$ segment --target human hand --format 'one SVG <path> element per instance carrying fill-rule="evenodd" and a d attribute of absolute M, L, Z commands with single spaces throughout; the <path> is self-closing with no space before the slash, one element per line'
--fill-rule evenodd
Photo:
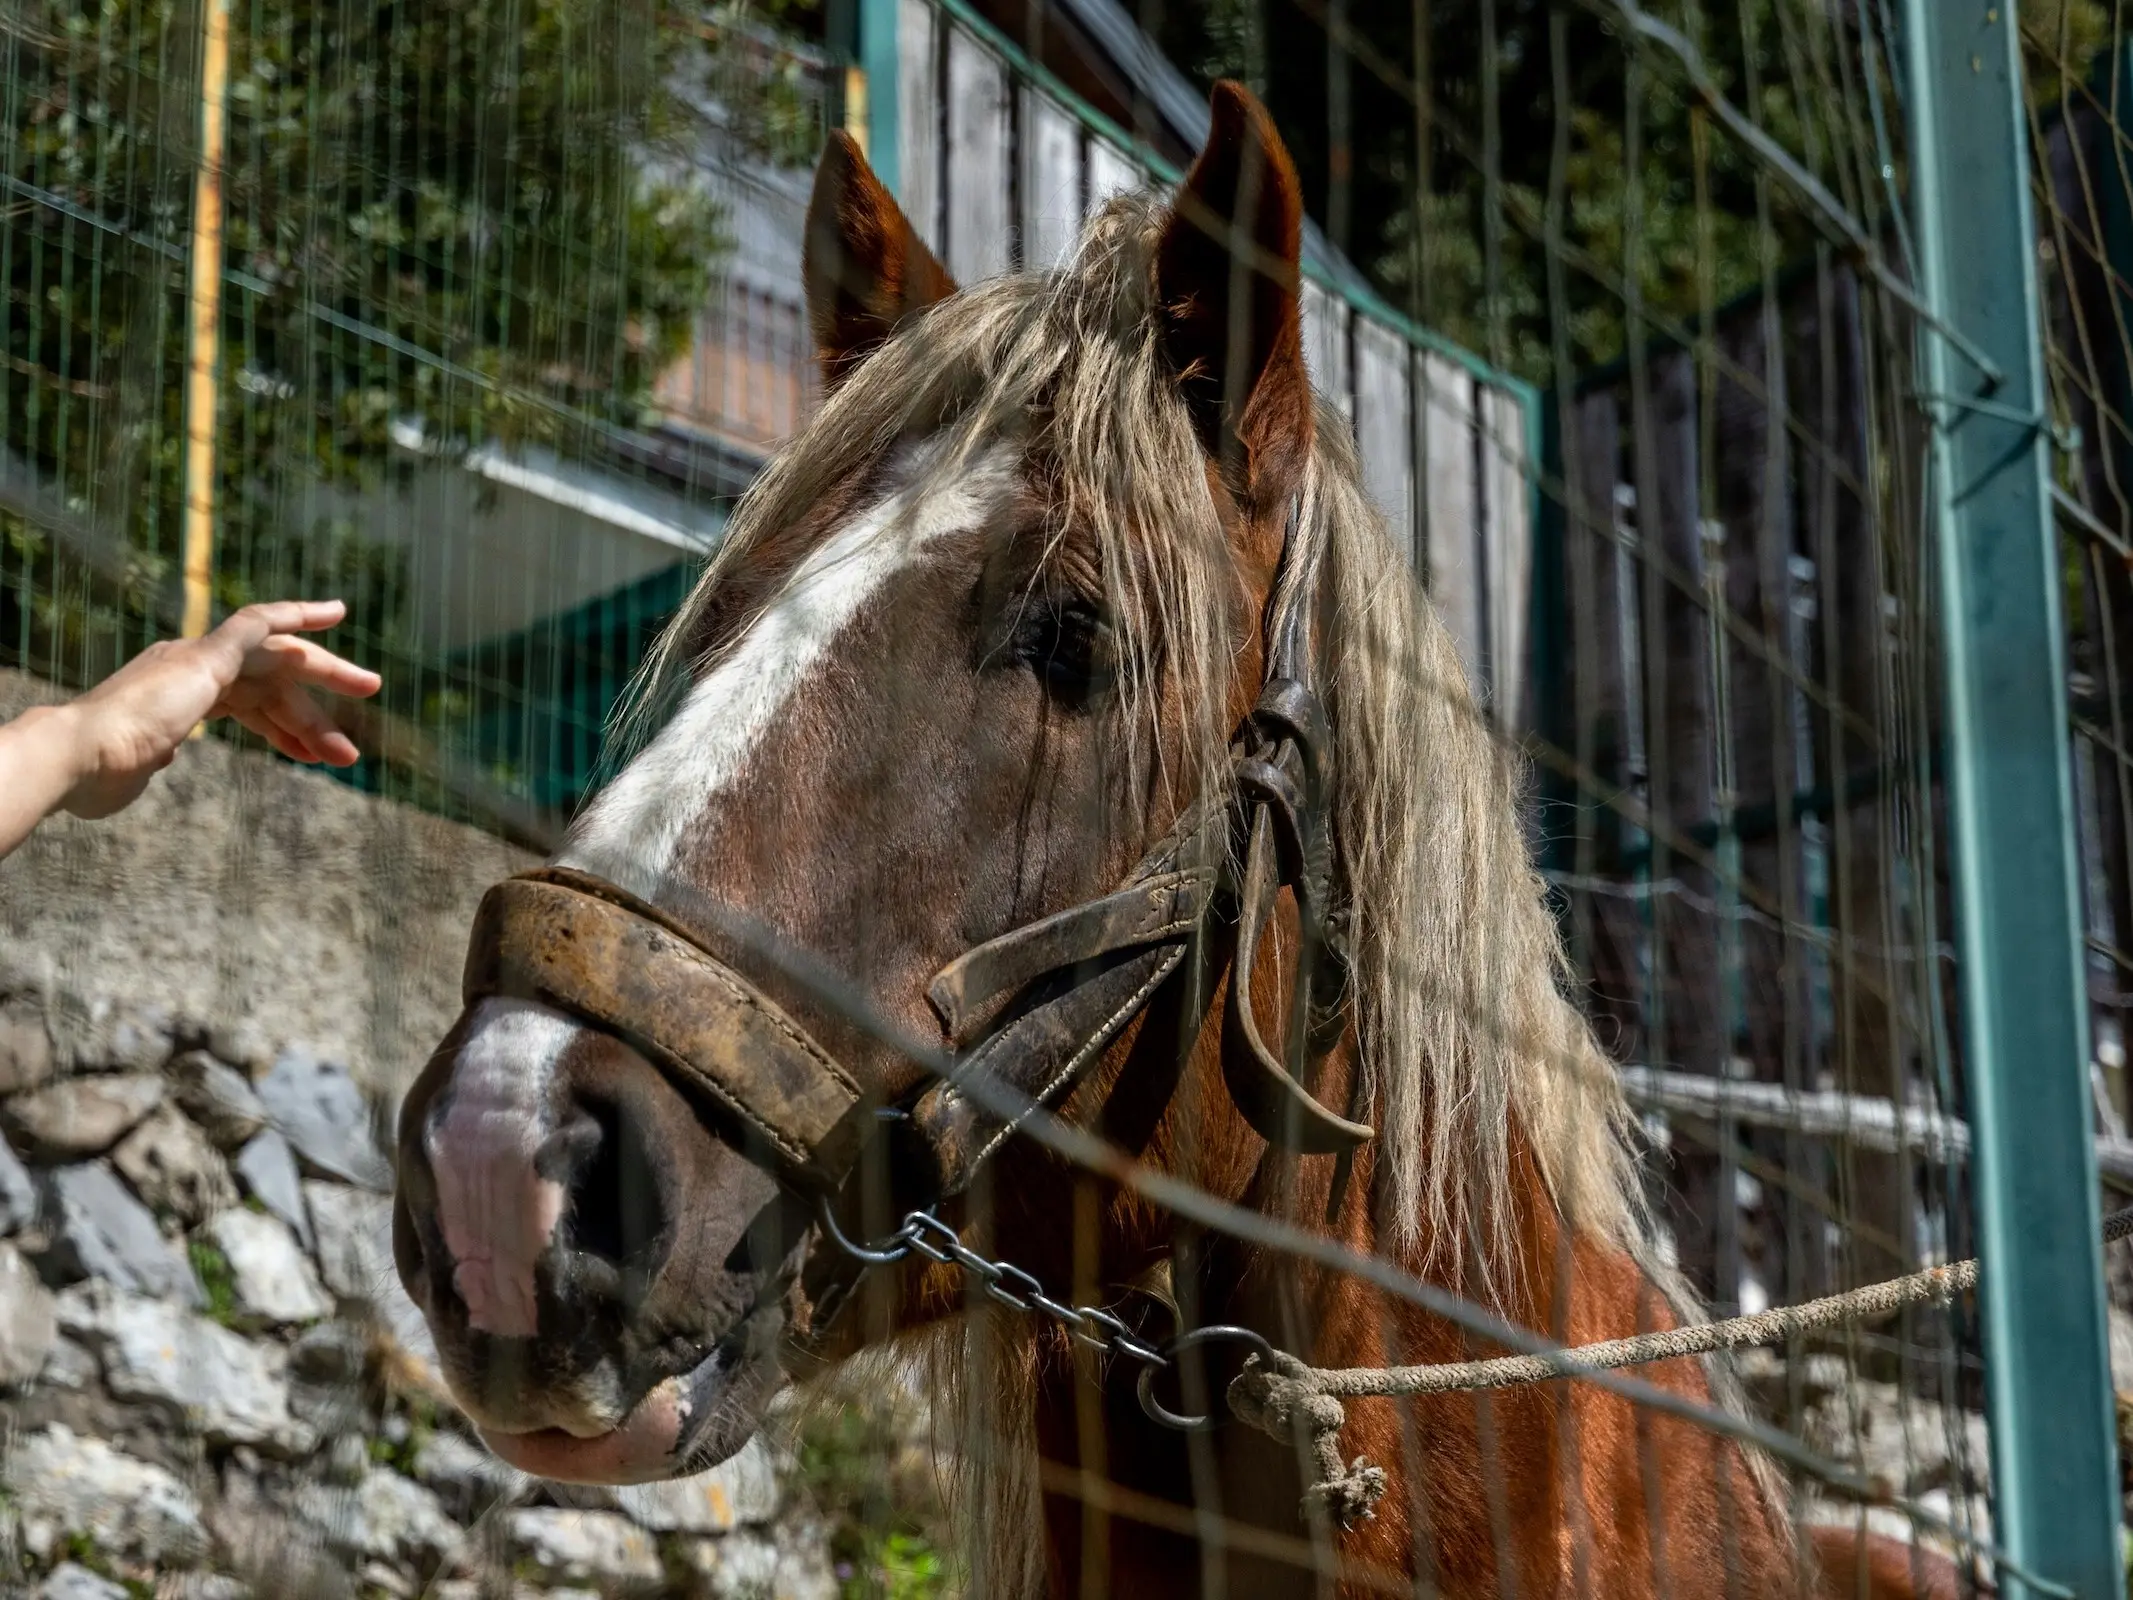
<path fill-rule="evenodd" d="M 244 607 L 203 638 L 157 642 L 91 690 L 59 709 L 70 720 L 75 775 L 60 804 L 84 819 L 105 817 L 130 804 L 169 761 L 194 726 L 210 718 L 232 716 L 292 759 L 347 767 L 360 759 L 358 750 L 311 695 L 314 688 L 359 698 L 378 692 L 380 677 L 294 634 L 328 629 L 345 618 L 345 604 L 337 601 L 274 601 Z"/>

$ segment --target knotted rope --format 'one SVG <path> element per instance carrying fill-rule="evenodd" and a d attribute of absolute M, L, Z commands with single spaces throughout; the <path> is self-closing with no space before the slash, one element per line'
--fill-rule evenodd
<path fill-rule="evenodd" d="M 1345 1419 L 1342 1399 L 1410 1396 L 1517 1386 L 1690 1356 L 1760 1346 L 1845 1323 L 1877 1320 L 1914 1305 L 1944 1302 L 1977 1286 L 1980 1265 L 1974 1258 L 1793 1306 L 1543 1353 L 1435 1365 L 1320 1369 L 1280 1351 L 1268 1362 L 1254 1355 L 1228 1388 L 1227 1401 L 1234 1416 L 1272 1436 L 1308 1443 L 1321 1475 L 1303 1496 L 1306 1511 L 1321 1506 L 1345 1528 L 1374 1516 L 1374 1505 L 1386 1490 L 1386 1472 L 1360 1455 L 1343 1465 L 1338 1436 Z M 2102 1238 L 2110 1243 L 2133 1235 L 2133 1206 L 2105 1219 Z"/>

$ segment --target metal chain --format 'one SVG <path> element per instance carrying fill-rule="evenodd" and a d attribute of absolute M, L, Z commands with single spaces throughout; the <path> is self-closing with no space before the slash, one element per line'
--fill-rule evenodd
<path fill-rule="evenodd" d="M 827 1199 L 818 1206 L 818 1217 L 828 1237 L 865 1269 L 895 1264 L 915 1253 L 938 1264 L 955 1264 L 979 1282 L 987 1296 L 1015 1310 L 1041 1315 L 1063 1326 L 1074 1340 L 1103 1354 L 1128 1357 L 1148 1367 L 1161 1368 L 1171 1365 L 1164 1351 L 1142 1339 L 1118 1316 L 1099 1307 L 1073 1307 L 1048 1296 L 1035 1276 L 1009 1262 L 988 1259 L 964 1245 L 954 1229 L 928 1209 L 907 1212 L 898 1230 L 881 1241 L 860 1245 L 849 1239 L 838 1225 Z"/>
<path fill-rule="evenodd" d="M 817 1206 L 818 1219 L 826 1235 L 864 1271 L 901 1262 L 914 1253 L 939 1264 L 953 1264 L 978 1281 L 986 1295 L 1011 1309 L 1044 1317 L 1064 1328 L 1070 1338 L 1102 1355 L 1127 1357 L 1141 1365 L 1136 1387 L 1139 1402 L 1150 1419 L 1179 1431 L 1197 1431 L 1213 1425 L 1211 1416 L 1177 1414 L 1161 1404 L 1152 1390 L 1155 1373 L 1172 1368 L 1181 1352 L 1209 1342 L 1237 1342 L 1251 1346 L 1266 1364 L 1274 1359 L 1273 1346 L 1253 1330 L 1231 1325 L 1214 1325 L 1185 1332 L 1159 1346 L 1150 1344 L 1114 1313 L 1099 1307 L 1068 1305 L 1048 1295 L 1034 1275 L 1012 1263 L 983 1256 L 964 1245 L 954 1228 L 927 1209 L 908 1211 L 897 1230 L 884 1239 L 862 1245 L 848 1238 L 837 1221 L 827 1196 Z"/>

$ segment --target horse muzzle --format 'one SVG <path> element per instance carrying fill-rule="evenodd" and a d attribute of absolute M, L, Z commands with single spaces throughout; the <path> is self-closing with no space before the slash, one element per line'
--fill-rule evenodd
<path fill-rule="evenodd" d="M 685 1091 L 629 1043 L 542 1002 L 493 995 L 477 997 L 406 1099 L 401 1119 L 394 1239 L 398 1275 L 429 1321 L 452 1392 L 501 1458 L 542 1475 L 608 1483 L 662 1477 L 722 1458 L 744 1443 L 781 1376 L 777 1358 L 807 1219 L 775 1177 L 708 1127 Z"/>

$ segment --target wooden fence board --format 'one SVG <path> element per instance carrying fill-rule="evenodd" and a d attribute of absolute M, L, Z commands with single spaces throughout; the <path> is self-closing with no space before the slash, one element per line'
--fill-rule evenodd
<path fill-rule="evenodd" d="M 1064 260 L 1079 234 L 1082 215 L 1082 134 L 1078 123 L 1046 95 L 1026 86 L 1022 94 L 1022 235 L 1025 266 L 1037 269 L 1055 267 Z"/>
<path fill-rule="evenodd" d="M 1516 394 L 1490 385 L 1480 388 L 1478 467 L 1484 528 L 1490 711 L 1498 727 L 1513 732 L 1528 725 L 1527 688 L 1533 555 L 1532 499 L 1528 469 L 1523 408 Z"/>
<path fill-rule="evenodd" d="M 1637 664 L 1625 654 L 1635 634 L 1629 559 L 1617 542 L 1621 410 L 1615 390 L 1602 389 L 1579 400 L 1564 434 L 1569 647 L 1569 752 L 1585 781 L 1587 802 L 1574 812 L 1578 835 L 1572 850 L 1571 932 L 1584 971 L 1588 1009 L 1608 1046 L 1620 1059 L 1637 1060 L 1646 1055 L 1643 902 L 1609 890 L 1606 877 L 1618 874 L 1625 829 L 1620 815 L 1589 798 L 1625 788 L 1634 726 L 1629 686 L 1637 682 Z"/>
<path fill-rule="evenodd" d="M 937 252 L 941 243 L 940 188 L 942 151 L 940 133 L 941 109 L 938 38 L 939 14 L 930 0 L 900 0 L 898 18 L 898 91 L 899 205 L 921 238 Z"/>
<path fill-rule="evenodd" d="M 1652 811 L 1651 879 L 1665 887 L 1651 900 L 1655 1065 L 1711 1075 L 1723 1073 L 1730 1051 L 1719 960 L 1714 888 L 1706 853 L 1676 845 L 1707 831 L 1715 815 L 1710 618 L 1706 602 L 1697 371 L 1689 354 L 1674 350 L 1652 362 L 1648 396 L 1638 410 L 1636 464 L 1647 737 Z M 1735 1303 L 1731 1163 L 1704 1150 L 1676 1145 L 1666 1211 L 1681 1264 L 1698 1286 L 1724 1306 Z"/>
<path fill-rule="evenodd" d="M 1777 804 L 1806 786 L 1794 732 L 1798 726 L 1792 560 L 1795 527 L 1790 450 L 1785 436 L 1785 369 L 1771 352 L 1783 346 L 1782 308 L 1773 302 L 1721 326 L 1712 370 L 1713 514 L 1722 532 L 1714 586 L 1741 632 L 1723 631 L 1716 640 L 1723 667 L 1722 775 L 1730 782 L 1733 816 L 1777 815 Z M 1796 828 L 1758 825 L 1739 839 L 1740 899 L 1780 907 L 1779 918 L 1741 914 L 1719 933 L 1739 1005 L 1733 1054 L 1761 1084 L 1803 1087 L 1812 1043 L 1809 948 L 1793 931 L 1805 925 L 1806 874 Z M 1773 1186 L 1738 1221 L 1739 1271 L 1774 1302 L 1804 1298 L 1827 1287 L 1818 1268 L 1820 1219 L 1794 1195 Z M 1804 1179 L 1823 1154 L 1779 1133 L 1738 1131 L 1743 1146 Z"/>
<path fill-rule="evenodd" d="M 1348 323 L 1351 314 L 1346 302 L 1331 295 L 1315 283 L 1305 282 L 1301 290 L 1302 320 L 1301 334 L 1307 367 L 1316 390 L 1352 419 L 1355 413 L 1348 347 Z"/>
<path fill-rule="evenodd" d="M 1814 715 L 1817 779 L 1843 794 L 1859 774 L 1873 774 L 1887 753 L 1879 734 L 1891 728 L 1883 692 L 1891 624 L 1878 521 L 1859 498 L 1869 459 L 1866 370 L 1856 277 L 1828 265 L 1806 286 L 1788 343 L 1792 403 L 1819 447 L 1802 454 L 1804 541 L 1819 583 L 1815 672 L 1825 697 L 1849 716 Z M 1829 915 L 1836 938 L 1831 964 L 1834 1075 L 1846 1092 L 1903 1096 L 1917 1059 L 1918 1039 L 1907 1036 L 1892 1001 L 1903 975 L 1891 960 L 1889 809 L 1881 792 L 1852 793 L 1831 820 L 1828 863 Z M 1842 1183 L 1851 1223 L 1839 1280 L 1864 1281 L 1908 1268 L 1915 1249 L 1915 1193 L 1902 1163 L 1847 1151 Z M 1896 1250 L 1877 1247 L 1876 1238 L 1896 1243 Z"/>
<path fill-rule="evenodd" d="M 1414 484 L 1409 345 L 1400 335 L 1365 317 L 1355 322 L 1355 420 L 1365 485 L 1385 518 L 1395 546 L 1405 552 L 1411 565 L 1415 563 L 1413 500 Z"/>
<path fill-rule="evenodd" d="M 1008 72 L 1005 63 L 960 27 L 949 28 L 946 59 L 947 169 L 953 178 L 946 186 L 946 266 L 965 285 L 1003 272 L 1010 266 L 1011 228 L 1011 128 Z"/>
<path fill-rule="evenodd" d="M 1087 210 L 1092 215 L 1113 195 L 1138 187 L 1142 181 L 1140 170 L 1127 156 L 1105 140 L 1092 136 L 1087 140 Z"/>
<path fill-rule="evenodd" d="M 1474 380 L 1464 368 L 1432 352 L 1416 355 L 1416 397 L 1421 416 L 1421 459 L 1425 464 L 1425 517 L 1426 582 L 1434 605 L 1453 638 L 1469 680 L 1477 689 L 1483 685 L 1483 623 L 1481 605 L 1485 575 L 1481 568 L 1474 439 Z"/>

